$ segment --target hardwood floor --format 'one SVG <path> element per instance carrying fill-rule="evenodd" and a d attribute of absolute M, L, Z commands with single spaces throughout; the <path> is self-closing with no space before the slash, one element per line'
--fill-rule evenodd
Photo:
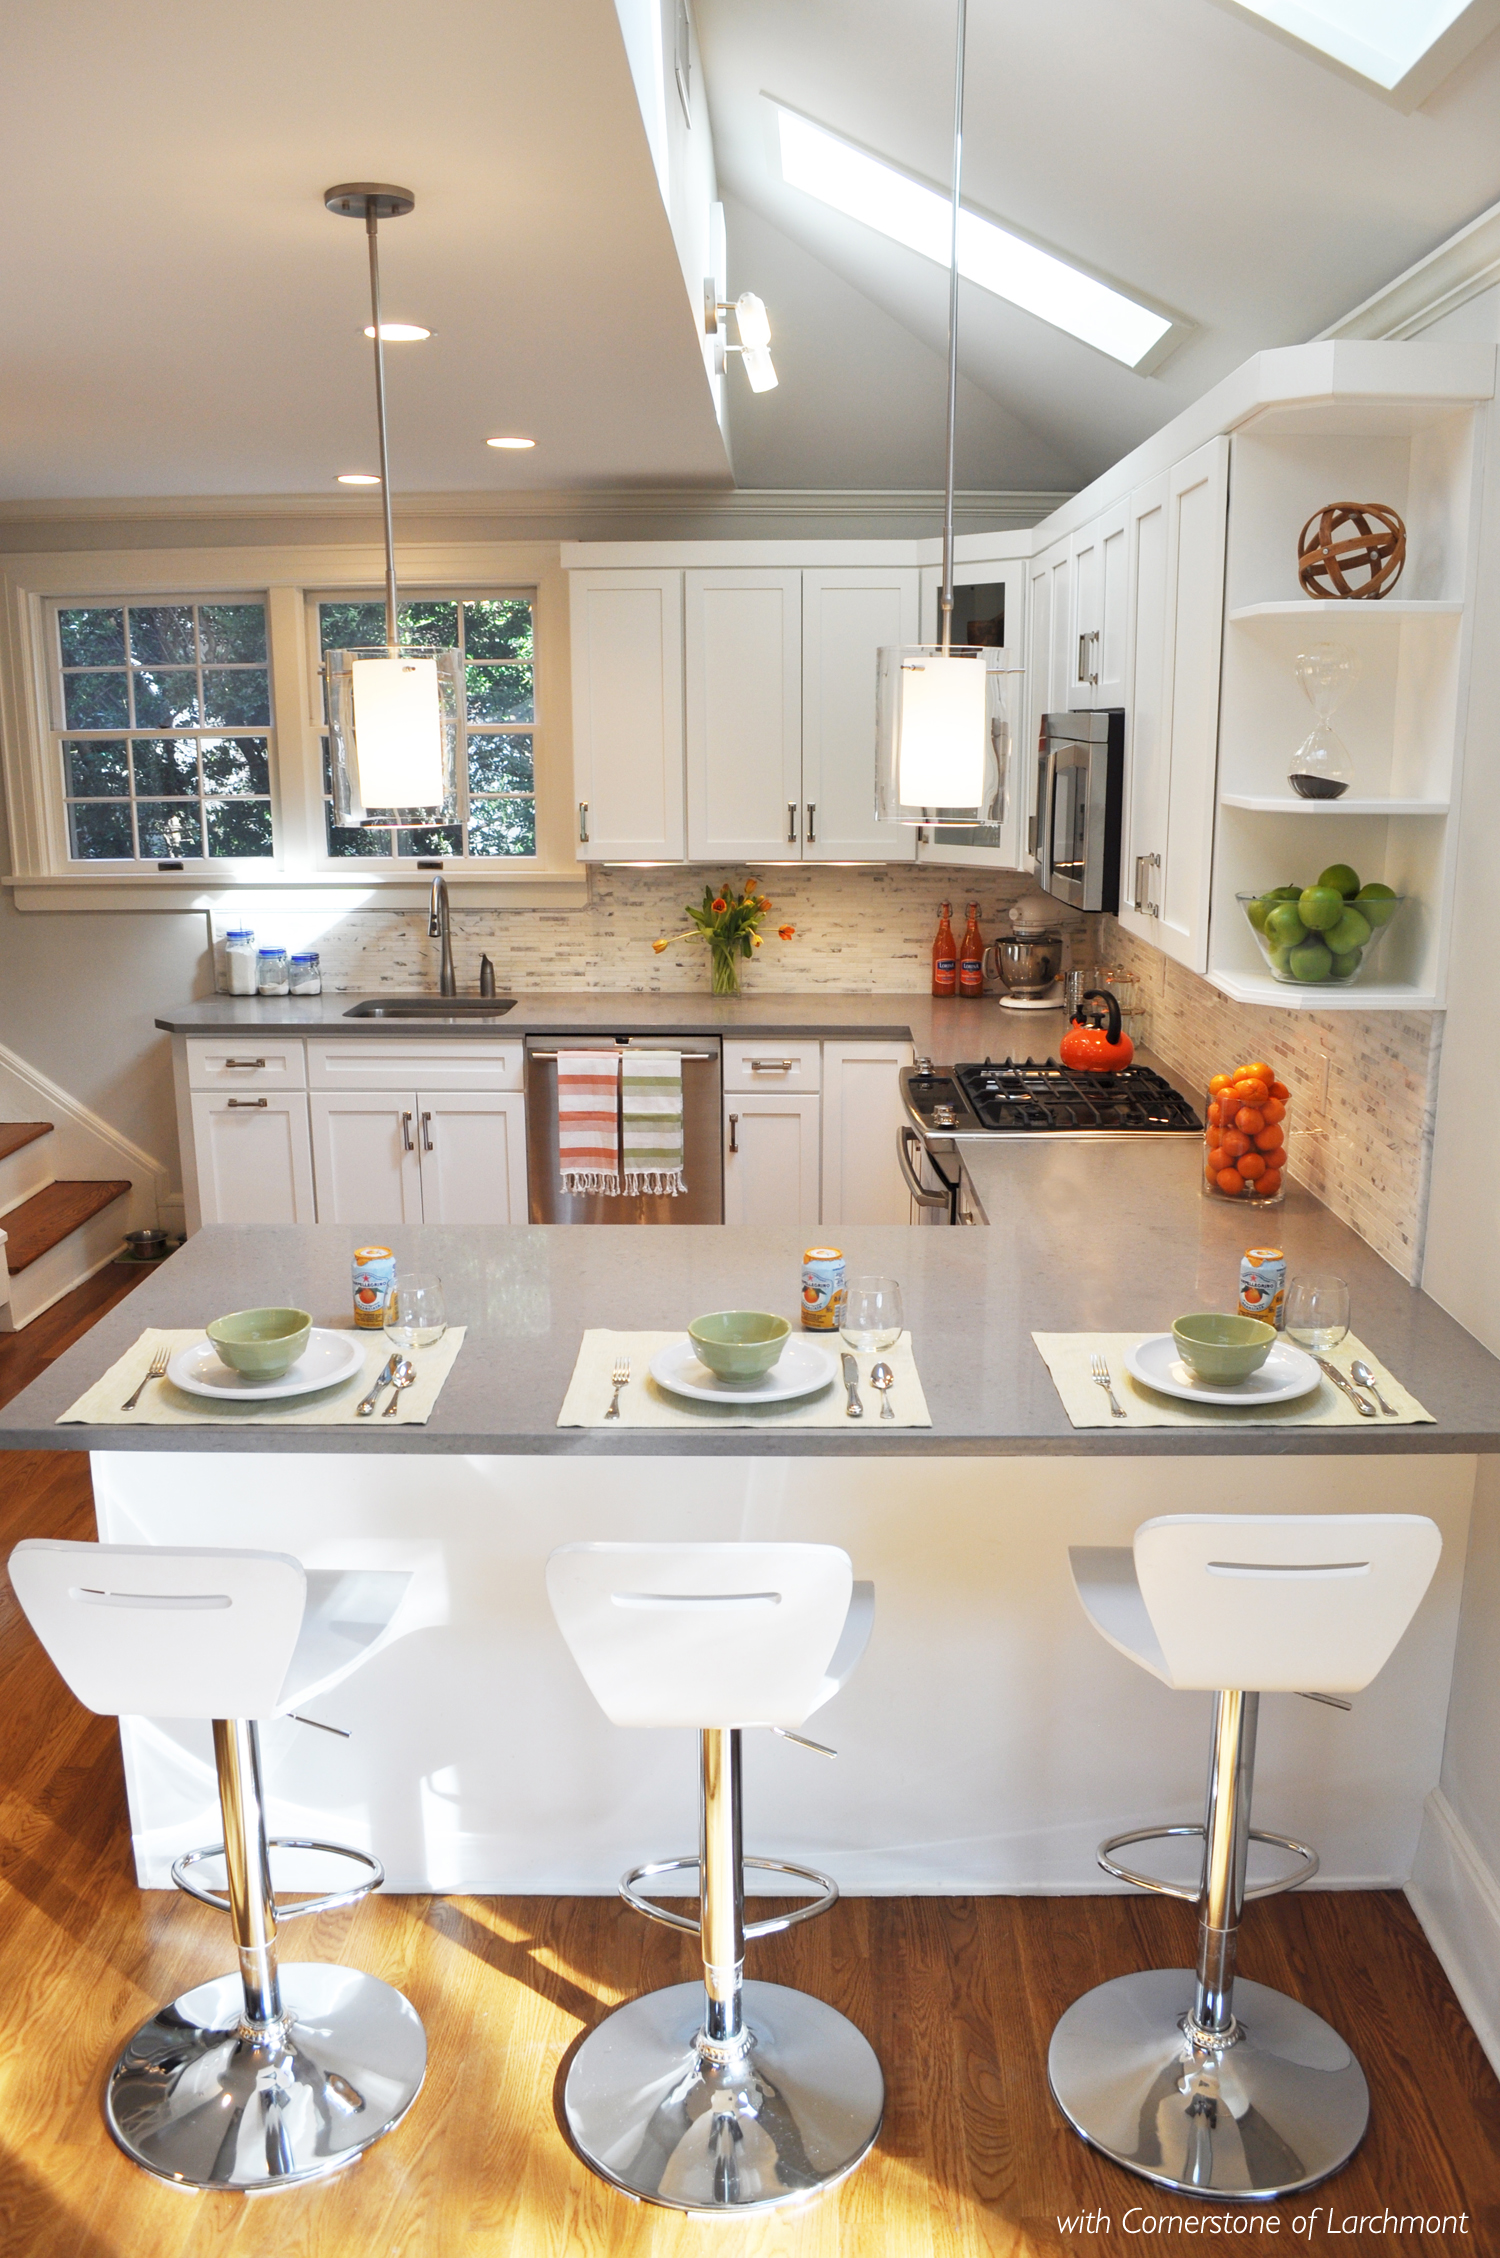
<path fill-rule="evenodd" d="M 1248 2220 L 1236 2243 L 1363 2258 L 1500 2251 L 1500 2088 L 1401 1894 L 1300 1892 L 1252 1909 L 1242 1949 L 1243 1973 L 1294 1992 L 1336 2022 L 1360 2054 L 1372 2086 L 1372 2130 L 1350 2167 L 1311 2197 L 1251 2215 L 1158 2195 L 1084 2148 L 1059 2117 L 1045 2085 L 1046 2042 L 1058 2013 L 1089 1985 L 1136 1967 L 1189 1961 L 1193 1924 L 1185 1907 L 1141 1897 L 850 1900 L 824 1919 L 753 1948 L 752 1973 L 812 1990 L 849 2013 L 876 2045 L 888 2082 L 887 2122 L 875 2154 L 843 2187 L 796 2217 L 716 2227 L 626 2203 L 579 2165 L 556 2128 L 558 2068 L 573 2041 L 625 1996 L 692 1974 L 692 1946 L 607 1900 L 377 1898 L 289 1932 L 289 1956 L 347 1960 L 401 1986 L 419 2009 L 430 2037 L 429 2081 L 403 2126 L 335 2180 L 263 2199 L 184 2197 L 128 2164 L 103 2130 L 100 2089 L 113 2054 L 154 2005 L 230 1966 L 226 1923 L 182 1896 L 137 1892 L 131 1877 L 117 1737 L 62 1690 L 0 1578 L 0 2249 L 5 2258 L 566 2258 L 680 2258 L 709 2250 L 746 2258 L 1150 2258 L 1229 2241 L 1187 2222 Z M 0 1456 L 0 1559 L 21 1534 L 93 1535 L 86 1457 L 63 1453 Z M 1467 2217 L 1466 2231 L 1329 2231 L 1326 2226 L 1386 2211 Z M 52 1353 L 93 1317 L 59 1304 Z M 0 1383 L 9 1393 L 17 1361 L 0 1342 Z M 1160 2214 L 1178 2224 L 1150 2233 L 1139 2222 Z"/>

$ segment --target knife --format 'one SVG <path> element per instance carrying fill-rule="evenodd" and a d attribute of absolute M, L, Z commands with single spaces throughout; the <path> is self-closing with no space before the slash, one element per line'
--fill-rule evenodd
<path fill-rule="evenodd" d="M 1313 1359 L 1323 1372 L 1355 1405 L 1361 1416 L 1372 1418 L 1377 1417 L 1376 1407 L 1358 1392 L 1353 1385 L 1330 1360 L 1320 1356 Z"/>
<path fill-rule="evenodd" d="M 378 1397 L 384 1388 L 390 1383 L 398 1355 L 393 1353 L 368 1393 L 360 1401 L 356 1407 L 357 1415 L 364 1418 L 373 1414 Z"/>
<path fill-rule="evenodd" d="M 863 1416 L 863 1407 L 858 1394 L 859 1382 L 857 1361 L 852 1354 L 844 1353 L 841 1359 L 844 1382 L 847 1392 L 846 1417 L 859 1418 Z"/>

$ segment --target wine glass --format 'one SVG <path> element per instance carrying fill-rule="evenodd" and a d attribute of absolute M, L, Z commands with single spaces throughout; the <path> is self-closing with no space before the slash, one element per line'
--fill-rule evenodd
<path fill-rule="evenodd" d="M 383 1320 L 385 1333 L 395 1349 L 405 1357 L 414 1349 L 433 1345 L 442 1338 L 447 1326 L 441 1279 L 433 1275 L 414 1273 L 397 1277 L 387 1299 Z"/>
<path fill-rule="evenodd" d="M 1314 1354 L 1327 1354 L 1347 1336 L 1350 1324 L 1350 1291 L 1346 1282 L 1332 1275 L 1295 1278 L 1288 1287 L 1284 1308 L 1284 1330 L 1295 1342 Z"/>
<path fill-rule="evenodd" d="M 850 1279 L 845 1289 L 840 1318 L 841 1336 L 850 1349 L 866 1353 L 884 1351 L 897 1343 L 903 1323 L 901 1292 L 898 1280 L 888 1277 L 863 1276 Z"/>

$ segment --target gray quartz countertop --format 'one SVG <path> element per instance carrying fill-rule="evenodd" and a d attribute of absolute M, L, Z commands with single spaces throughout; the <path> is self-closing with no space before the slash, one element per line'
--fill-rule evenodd
<path fill-rule="evenodd" d="M 187 1036 L 241 1035 L 260 1030 L 320 1037 L 476 1039 L 490 1041 L 543 1034 L 784 1037 L 814 1040 L 911 1039 L 920 1053 L 944 1062 L 1054 1051 L 1065 1022 L 1063 1013 L 1016 1013 L 994 1001 L 939 1000 L 920 993 L 850 994 L 841 992 L 751 993 L 728 999 L 706 993 L 565 992 L 522 994 L 500 1018 L 350 1018 L 350 1009 L 369 999 L 351 992 L 299 998 L 239 998 L 220 995 L 163 1010 L 155 1023 L 166 1032 Z"/>
<path fill-rule="evenodd" d="M 1199 1198 L 1197 1139 L 968 1147 L 989 1228 L 846 1227 L 835 1233 L 852 1271 L 897 1275 L 934 1424 L 930 1431 L 756 1430 L 560 1430 L 554 1425 L 585 1327 L 677 1329 L 702 1310 L 741 1305 L 797 1313 L 803 1234 L 718 1227 L 457 1227 L 205 1227 L 0 1413 L 0 1447 L 169 1451 L 508 1453 L 610 1455 L 1221 1455 L 1432 1454 L 1500 1451 L 1500 1362 L 1308 1195 L 1298 1191 L 1261 1223 L 1299 1269 L 1335 1270 L 1351 1284 L 1355 1331 L 1436 1417 L 1431 1427 L 1073 1430 L 1031 1337 L 1032 1330 L 1162 1330 L 1183 1311 L 1231 1306 L 1248 1225 L 1236 1208 Z M 225 1310 L 275 1302 L 307 1306 L 321 1323 L 348 1322 L 350 1254 L 371 1239 L 393 1245 L 399 1261 L 441 1273 L 451 1319 L 469 1327 L 464 1347 L 426 1427 L 57 1427 L 56 1418 L 148 1325 L 194 1326 Z"/>

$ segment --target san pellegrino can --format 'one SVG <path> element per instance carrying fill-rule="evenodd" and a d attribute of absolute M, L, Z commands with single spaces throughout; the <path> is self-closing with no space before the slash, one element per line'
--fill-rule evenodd
<path fill-rule="evenodd" d="M 846 1263 L 841 1249 L 827 1247 L 813 1247 L 804 1252 L 802 1278 L 801 1323 L 804 1329 L 833 1331 L 838 1329 L 846 1280 Z"/>
<path fill-rule="evenodd" d="M 1280 1328 L 1282 1324 L 1287 1276 L 1287 1260 L 1282 1250 L 1273 1248 L 1252 1248 L 1244 1253 L 1241 1260 L 1238 1308 L 1239 1314 L 1260 1319 Z"/>
<path fill-rule="evenodd" d="M 355 1251 L 352 1264 L 353 1323 L 357 1329 L 379 1330 L 383 1324 L 386 1305 L 396 1275 L 396 1261 L 392 1250 L 379 1246 L 368 1246 Z"/>

